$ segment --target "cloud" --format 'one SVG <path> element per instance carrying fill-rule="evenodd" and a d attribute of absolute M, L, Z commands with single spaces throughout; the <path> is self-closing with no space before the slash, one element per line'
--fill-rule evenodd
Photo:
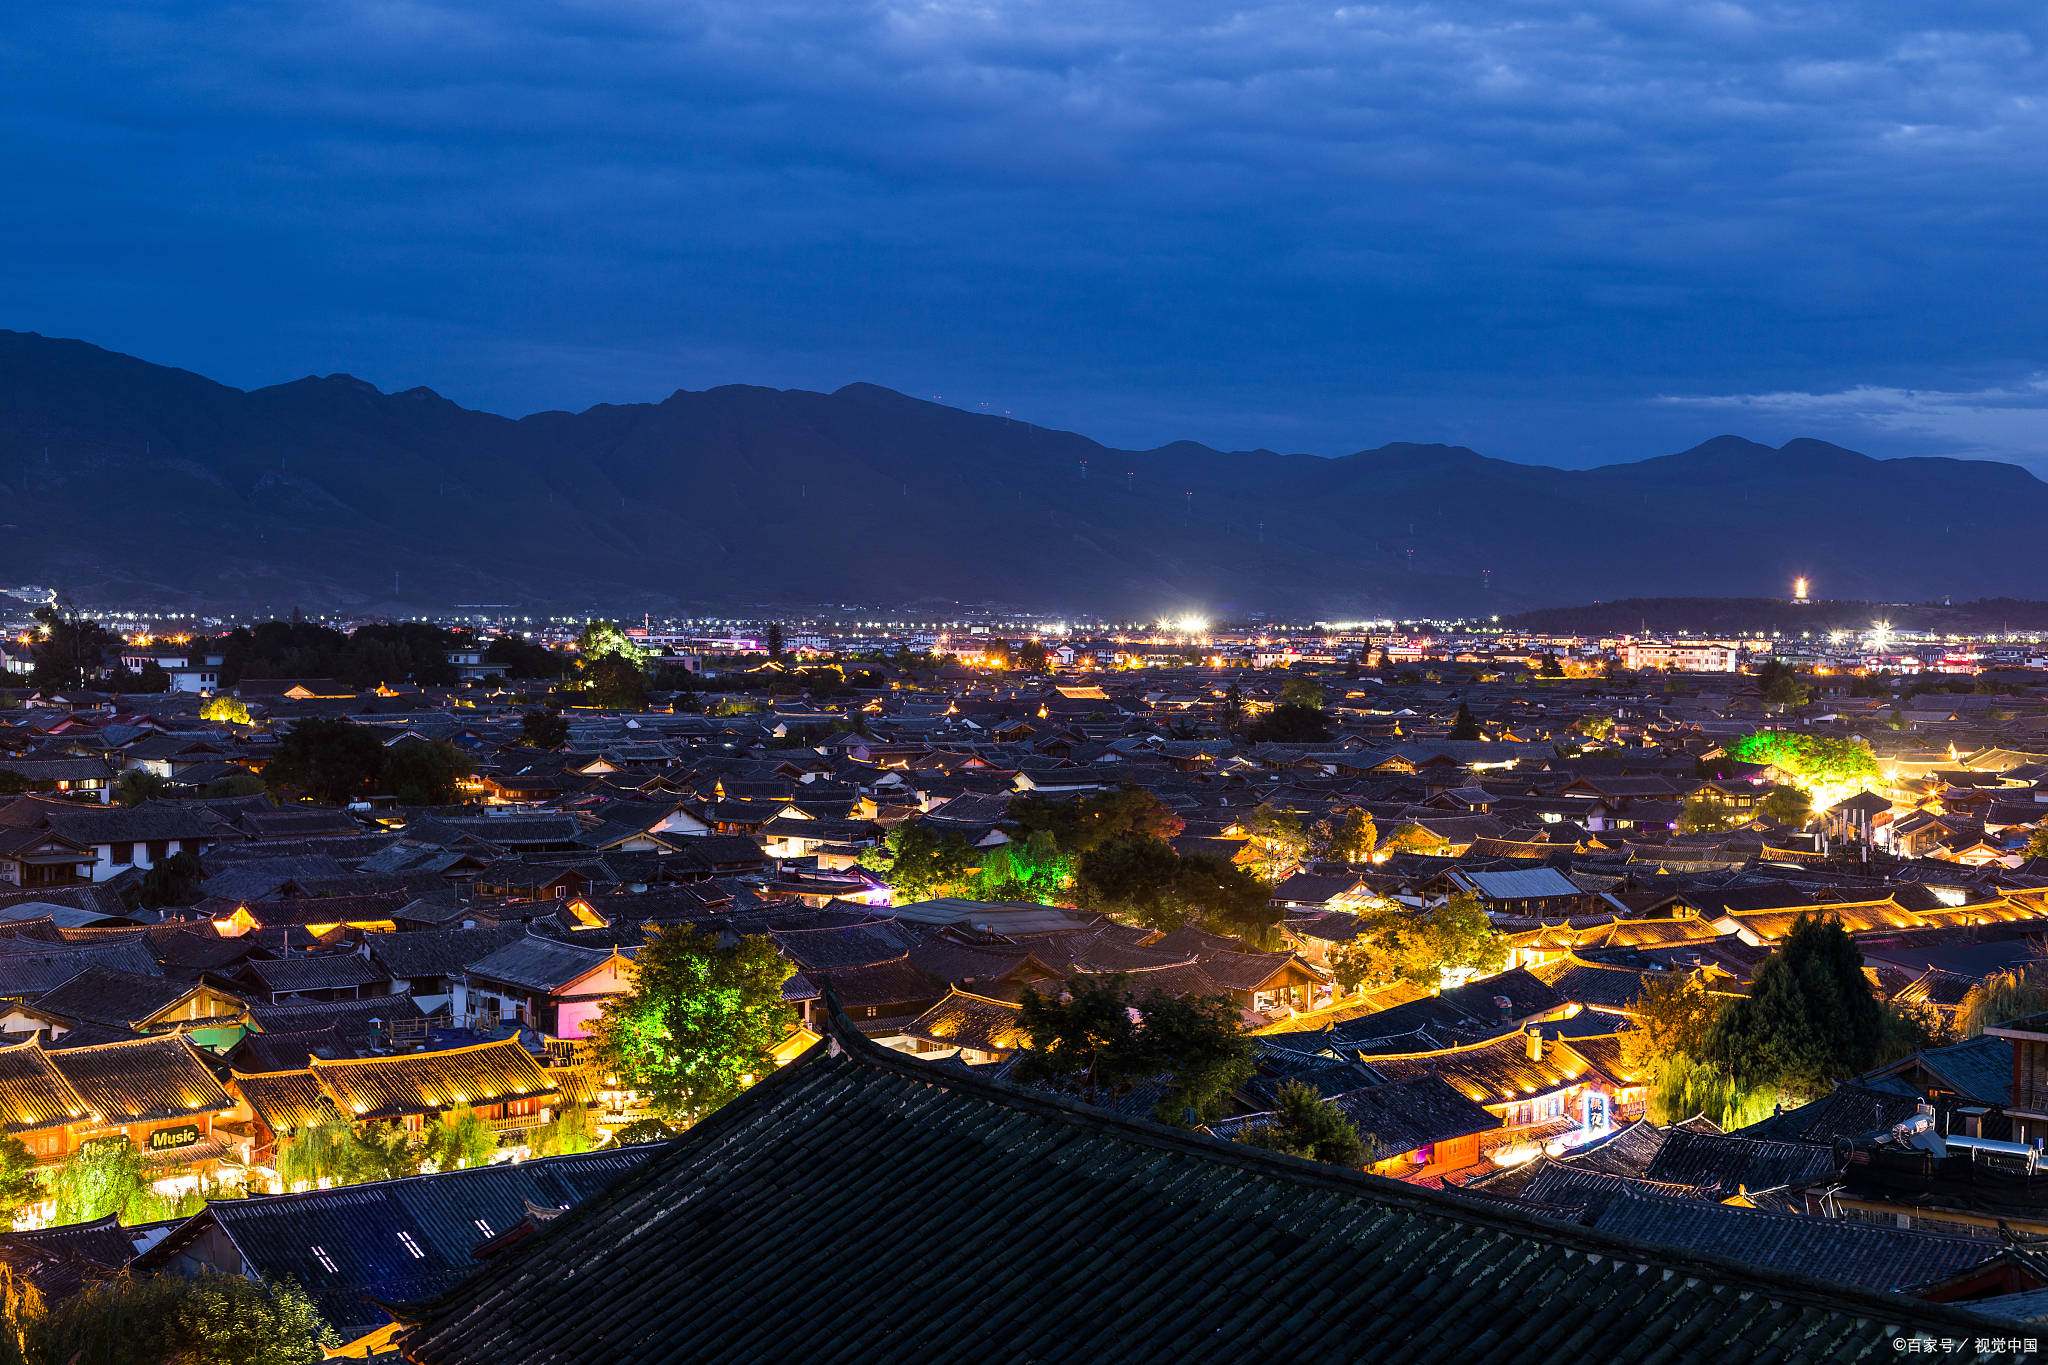
<path fill-rule="evenodd" d="M 2035 373 L 2017 384 L 1960 391 L 1925 390 L 1863 385 L 1833 392 L 1784 392 L 1711 396 L 1664 396 L 1660 403 L 1709 411 L 1732 411 L 1783 425 L 1790 424 L 1807 434 L 1828 430 L 1855 434 L 1906 437 L 1915 452 L 2006 460 L 2048 472 L 2048 373 Z"/>
<path fill-rule="evenodd" d="M 0 322 L 77 335 L 249 383 L 348 366 L 392 386 L 427 381 L 478 404 L 525 411 L 733 380 L 829 386 L 862 377 L 920 392 L 969 392 L 1116 440 L 1293 441 L 1327 451 L 1469 428 L 1475 409 L 1567 412 L 1589 432 L 1499 421 L 1521 457 L 1585 445 L 1629 456 L 1659 393 L 1847 392 L 1871 381 L 2040 370 L 2038 207 L 2048 189 L 2048 30 L 2039 6 L 1648 0 L 1406 0 L 1340 5 L 1268 0 L 332 0 L 312 6 L 197 0 L 18 6 L 0 48 L 1 251 L 29 268 L 0 274 Z"/>

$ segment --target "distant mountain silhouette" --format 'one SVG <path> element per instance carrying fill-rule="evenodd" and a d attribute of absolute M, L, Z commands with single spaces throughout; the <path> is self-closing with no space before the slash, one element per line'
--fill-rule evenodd
<path fill-rule="evenodd" d="M 1077 435 L 924 402 L 862 383 L 827 394 L 736 386 L 515 420 L 465 409 L 424 388 L 389 394 L 348 376 L 310 378 L 248 392 L 74 341 L 0 331 L 0 582 L 58 585 L 83 600 L 388 611 L 487 601 L 555 611 L 991 602 L 1055 611 L 1259 610 L 1328 616 L 1489 612 L 1624 596 L 1783 595 L 1797 573 L 1828 597 L 1879 600 L 2048 594 L 2033 538 L 2048 519 L 2048 486 L 2013 465 L 1941 459 L 1879 461 L 1815 440 L 1775 449 L 1725 435 L 1683 453 L 1582 472 L 1506 463 L 1454 446 L 1395 444 L 1335 459 L 1175 444 L 1148 452 L 1115 451 Z"/>

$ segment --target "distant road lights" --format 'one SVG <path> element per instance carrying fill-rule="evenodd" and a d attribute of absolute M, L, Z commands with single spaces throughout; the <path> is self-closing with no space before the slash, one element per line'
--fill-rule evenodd
<path fill-rule="evenodd" d="M 1206 631 L 1209 624 L 1206 618 L 1196 615 L 1185 615 L 1175 619 L 1173 625 L 1180 633 L 1188 635 L 1197 635 Z"/>

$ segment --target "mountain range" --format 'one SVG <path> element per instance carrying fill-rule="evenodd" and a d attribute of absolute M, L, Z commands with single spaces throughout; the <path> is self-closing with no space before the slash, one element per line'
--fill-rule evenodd
<path fill-rule="evenodd" d="M 485 601 L 535 612 L 794 609 L 836 603 L 947 609 L 956 602 L 1089 614 L 1265 611 L 1327 617 L 1490 613 L 1627 596 L 1787 594 L 1794 575 L 1810 577 L 1815 595 L 1878 600 L 2048 595 L 2048 574 L 2032 540 L 2048 519 L 2048 486 L 2015 465 L 1950 459 L 1878 460 L 1813 439 L 1772 447 L 1724 435 L 1681 453 L 1579 472 L 1504 462 L 1453 445 L 1393 444 L 1337 458 L 1173 444 L 1150 451 L 1118 451 L 1074 434 L 922 401 L 864 383 L 826 393 L 734 386 L 516 419 L 466 409 L 423 387 L 390 394 L 344 374 L 245 391 L 80 342 L 0 330 L 0 584 L 49 584 L 81 602 L 255 610 L 429 611 Z"/>

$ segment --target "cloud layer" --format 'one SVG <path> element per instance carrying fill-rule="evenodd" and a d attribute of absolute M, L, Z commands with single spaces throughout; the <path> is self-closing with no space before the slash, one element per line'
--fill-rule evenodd
<path fill-rule="evenodd" d="M 2047 450 L 2024 395 L 2044 367 L 2037 207 L 2048 198 L 2048 121 L 2041 7 L 1475 0 L 1368 5 L 790 0 L 332 0 L 320 5 L 116 3 L 20 7 L 0 24 L 0 166 L 16 208 L 0 218 L 0 324 L 75 335 L 251 384 L 337 368 L 507 411 L 582 404 L 730 381 L 827 387 L 862 378 L 1140 443 L 1177 437 L 1333 451 L 1395 438 L 1464 440 L 1508 457 L 1582 463 L 1653 453 L 1754 419 L 1779 433 L 1865 438 L 1881 454 L 1944 448 L 2024 459 Z M 1755 395 L 1673 404 L 1669 394 Z"/>

